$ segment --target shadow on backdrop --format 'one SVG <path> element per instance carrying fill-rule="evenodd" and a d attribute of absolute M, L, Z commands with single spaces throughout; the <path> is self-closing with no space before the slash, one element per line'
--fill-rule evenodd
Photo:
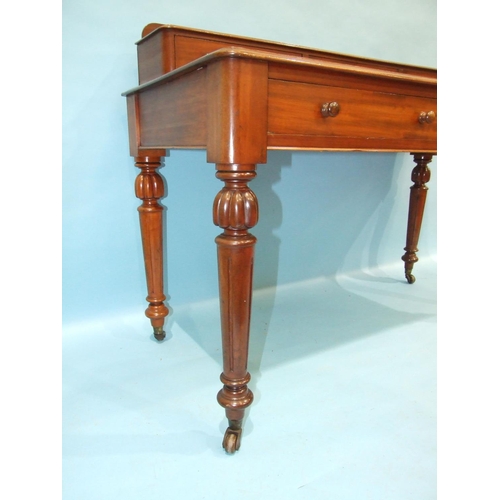
<path fill-rule="evenodd" d="M 391 213 L 397 189 L 395 182 L 402 164 L 395 154 L 338 153 L 334 154 L 304 153 L 298 154 L 285 151 L 269 152 L 268 164 L 258 166 L 258 175 L 250 185 L 259 198 L 260 216 L 259 223 L 251 232 L 257 236 L 249 366 L 255 379 L 262 367 L 269 367 L 365 337 L 390 328 L 424 319 L 426 314 L 396 310 L 347 291 L 337 283 L 335 276 L 340 272 L 356 271 L 363 279 L 393 284 L 401 294 L 409 286 L 403 278 L 399 280 L 389 277 L 385 273 L 365 275 L 359 273 L 361 262 L 368 246 L 368 262 L 376 267 L 378 250 Z M 180 307 L 169 321 L 175 321 L 186 332 L 214 359 L 221 363 L 220 322 L 215 300 Z M 306 281 L 300 297 L 286 290 L 286 285 L 312 279 L 315 285 L 310 287 Z M 365 229 L 368 221 L 370 225 L 370 240 L 363 245 L 353 245 Z M 288 197 L 297 200 L 290 206 L 284 206 L 281 200 L 284 189 Z M 277 285 L 285 285 L 285 292 L 278 292 Z"/>

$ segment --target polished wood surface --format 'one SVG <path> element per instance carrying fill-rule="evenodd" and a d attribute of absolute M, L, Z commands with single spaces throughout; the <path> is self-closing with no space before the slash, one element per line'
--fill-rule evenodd
<path fill-rule="evenodd" d="M 219 49 L 237 47 L 245 49 L 255 49 L 270 52 L 276 55 L 294 56 L 311 60 L 319 60 L 365 68 L 372 71 L 376 69 L 390 71 L 414 76 L 435 77 L 435 70 L 407 65 L 330 52 L 321 50 L 233 35 L 217 33 L 184 27 L 151 23 L 142 30 L 142 38 L 137 42 L 139 69 L 139 83 L 145 83 L 172 71 Z"/>
<path fill-rule="evenodd" d="M 437 70 L 339 54 L 289 45 L 167 25 L 151 24 L 144 28 L 142 38 L 138 43 L 139 86 L 126 92 L 129 124 L 130 152 L 141 170 L 136 183 L 136 194 L 142 201 L 139 211 L 148 289 L 146 317 L 150 318 L 156 339 L 164 339 L 164 320 L 168 314 L 163 287 L 162 207 L 157 201 L 164 195 L 163 182 L 157 171 L 168 148 L 202 148 L 207 150 L 207 161 L 216 165 L 216 175 L 224 184 L 214 201 L 213 220 L 223 231 L 217 238 L 223 357 L 222 388 L 216 399 L 226 410 L 229 426 L 223 440 L 225 450 L 230 454 L 240 448 L 244 410 L 251 404 L 253 396 L 247 385 L 251 375 L 247 372 L 255 237 L 248 231 L 257 224 L 259 214 L 257 197 L 248 184 L 256 175 L 256 164 L 266 163 L 268 149 L 343 151 L 378 151 L 411 152 L 417 165 L 412 172 L 406 247 L 403 257 L 406 278 L 409 283 L 416 281 L 413 273 L 430 172 L 428 165 L 437 150 Z"/>
<path fill-rule="evenodd" d="M 148 295 L 146 300 L 150 303 L 146 311 L 146 315 L 151 321 L 154 331 L 154 335 L 158 340 L 162 340 L 166 337 L 163 328 L 165 318 L 169 312 L 164 303 L 166 298 L 163 292 L 163 244 L 162 229 L 163 223 L 162 219 L 163 208 L 157 201 L 164 196 L 164 185 L 163 180 L 157 172 L 157 168 L 161 167 L 161 157 L 151 157 L 145 156 L 136 158 L 136 166 L 141 169 L 141 173 L 137 176 L 135 184 L 136 196 L 143 201 L 142 205 L 138 208 L 139 214 L 148 290 Z"/>

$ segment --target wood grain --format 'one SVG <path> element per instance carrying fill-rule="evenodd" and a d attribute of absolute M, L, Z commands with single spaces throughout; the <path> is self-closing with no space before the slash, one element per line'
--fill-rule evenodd
<path fill-rule="evenodd" d="M 257 224 L 259 213 L 257 197 L 248 184 L 256 176 L 256 164 L 267 162 L 267 149 L 286 149 L 336 151 L 380 151 L 411 152 L 417 165 L 413 170 L 404 261 L 406 278 L 410 284 L 415 281 L 413 273 L 430 172 L 428 165 L 437 150 L 437 71 L 432 69 L 374 60 L 284 44 L 167 25 L 151 24 L 144 28 L 143 37 L 138 43 L 139 85 L 124 93 L 127 98 L 130 151 L 141 171 L 136 180 L 136 194 L 143 201 L 139 209 L 148 291 L 146 314 L 151 320 L 156 338 L 164 338 L 163 325 L 168 312 L 163 289 L 162 205 L 163 181 L 157 171 L 167 148 L 207 148 L 207 162 L 216 164 L 217 177 L 225 183 L 214 199 L 213 221 L 223 231 L 216 239 L 218 260 L 223 354 L 222 388 L 217 395 L 218 402 L 224 407 L 229 423 L 222 445 L 229 454 L 240 448 L 244 412 L 253 400 L 247 368 L 249 346 L 255 237 L 248 231 Z M 322 112 L 323 104 L 336 103 L 325 110 L 339 110 L 338 114 Z"/>

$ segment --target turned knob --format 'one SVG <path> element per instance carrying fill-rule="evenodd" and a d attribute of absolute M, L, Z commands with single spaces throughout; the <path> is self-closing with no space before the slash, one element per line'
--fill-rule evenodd
<path fill-rule="evenodd" d="M 436 115 L 434 111 L 432 111 L 426 112 L 422 111 L 419 116 L 419 122 L 422 123 L 431 123 L 435 121 Z"/>
<path fill-rule="evenodd" d="M 338 115 L 340 111 L 340 105 L 336 102 L 328 102 L 323 104 L 321 109 L 321 113 L 323 117 L 334 117 Z"/>

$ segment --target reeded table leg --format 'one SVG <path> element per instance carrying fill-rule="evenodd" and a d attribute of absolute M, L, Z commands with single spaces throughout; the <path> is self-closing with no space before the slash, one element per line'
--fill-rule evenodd
<path fill-rule="evenodd" d="M 164 186 L 162 178 L 155 170 L 161 166 L 161 157 L 146 157 L 136 157 L 136 166 L 142 169 L 136 179 L 135 188 L 136 196 L 143 201 L 142 205 L 138 208 L 140 220 L 148 293 L 146 300 L 150 303 L 144 314 L 151 320 L 156 340 L 162 340 L 166 337 L 163 327 L 165 319 L 169 312 L 163 302 L 166 298 L 163 292 L 163 249 L 162 218 L 163 208 L 157 201 L 164 196 Z"/>
<path fill-rule="evenodd" d="M 427 192 L 428 189 L 426 184 L 430 179 L 431 174 L 428 165 L 432 160 L 432 154 L 424 153 L 413 154 L 414 161 L 418 165 L 413 169 L 411 178 L 414 184 L 410 189 L 410 198 L 406 246 L 404 249 L 406 253 L 401 257 L 405 264 L 405 276 L 409 284 L 415 283 L 415 278 L 412 273 L 414 264 L 418 261 L 418 257 L 416 256 L 417 248 L 423 216 Z"/>
<path fill-rule="evenodd" d="M 215 197 L 213 213 L 214 223 L 224 229 L 223 233 L 217 237 L 221 318 L 223 349 L 223 372 L 220 379 L 224 385 L 217 397 L 219 404 L 225 408 L 229 426 L 224 437 L 223 446 L 228 453 L 233 453 L 240 448 L 242 422 L 245 408 L 251 404 L 254 396 L 247 386 L 251 376 L 247 371 L 252 291 L 252 283 L 255 237 L 248 233 L 248 229 L 254 226 L 258 219 L 258 205 L 256 195 L 248 188 L 247 183 L 256 176 L 254 165 L 218 165 L 217 177 L 225 182 L 225 186 Z"/>

